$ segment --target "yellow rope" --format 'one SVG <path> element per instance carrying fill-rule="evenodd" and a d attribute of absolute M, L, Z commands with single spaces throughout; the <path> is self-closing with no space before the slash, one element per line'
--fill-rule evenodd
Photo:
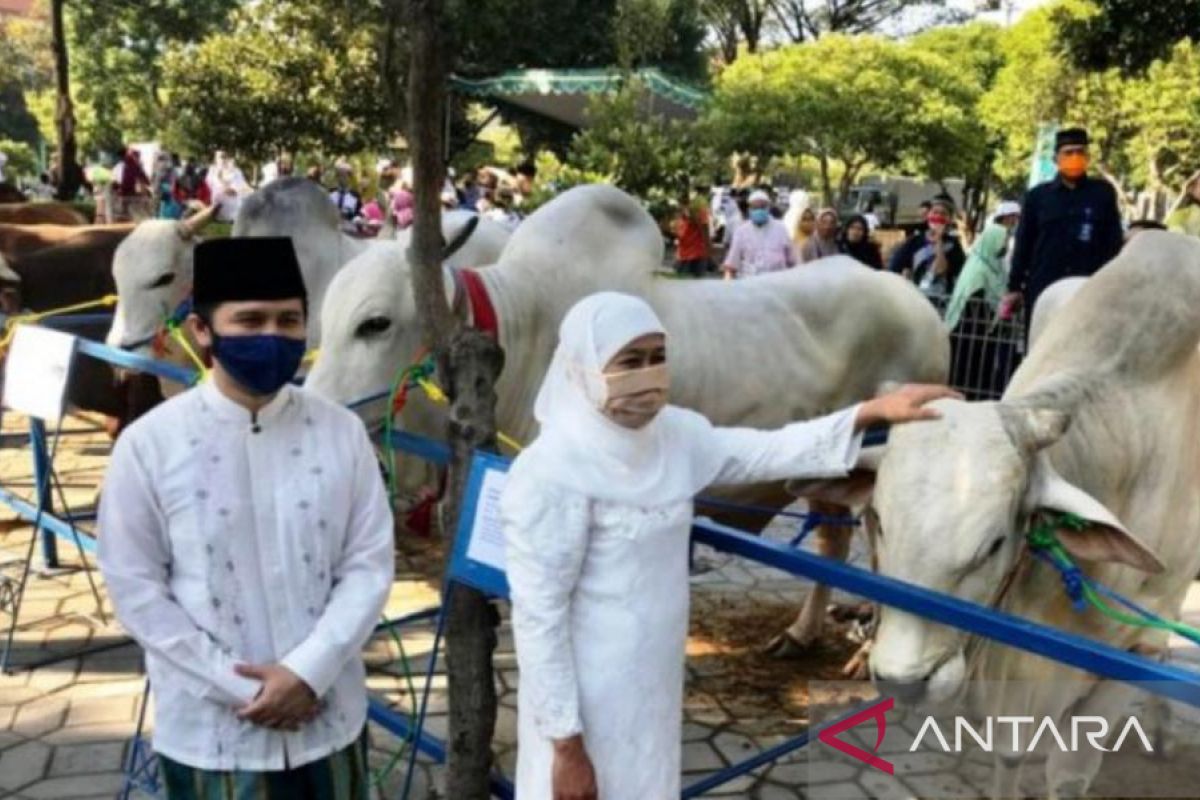
<path fill-rule="evenodd" d="M 195 352 L 190 343 L 178 326 L 168 326 L 168 332 L 171 337 L 182 348 L 184 352 L 197 368 L 199 375 L 199 381 L 202 382 L 209 377 L 209 371 L 204 363 Z"/>
<path fill-rule="evenodd" d="M 449 399 L 439 386 L 428 379 L 422 378 L 417 380 L 417 383 L 431 401 L 441 405 L 449 405 Z M 515 452 L 522 452 L 523 446 L 514 439 L 501 431 L 497 433 L 497 438 L 500 443 L 508 447 Z"/>
<path fill-rule="evenodd" d="M 5 352 L 13 339 L 18 325 L 32 323 L 48 317 L 99 307 L 107 307 L 116 306 L 119 296 L 110 294 L 95 300 L 46 310 L 38 312 L 33 312 L 12 316 L 5 322 L 3 335 L 0 339 L 0 355 Z"/>

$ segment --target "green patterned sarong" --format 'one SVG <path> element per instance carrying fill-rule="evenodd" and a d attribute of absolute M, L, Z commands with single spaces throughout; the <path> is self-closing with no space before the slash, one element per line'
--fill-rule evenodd
<path fill-rule="evenodd" d="M 212 771 L 197 769 L 173 761 L 163 756 L 158 756 L 160 773 L 167 800 L 370 800 L 367 733 L 365 726 L 362 735 L 349 746 L 327 757 L 293 769 L 278 771 Z"/>

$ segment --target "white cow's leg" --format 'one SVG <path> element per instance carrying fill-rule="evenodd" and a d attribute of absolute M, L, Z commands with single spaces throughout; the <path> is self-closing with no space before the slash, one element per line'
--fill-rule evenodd
<path fill-rule="evenodd" d="M 1102 764 L 1103 753 L 1086 742 L 1086 736 L 1081 736 L 1076 752 L 1064 752 L 1058 747 L 1051 748 L 1046 763 L 1047 786 L 1051 800 L 1085 797 Z M 1123 683 L 1107 680 L 1097 682 L 1091 692 L 1071 709 L 1068 713 L 1076 717 L 1084 716 L 1099 717 L 1109 721 L 1110 737 L 1119 731 L 1137 696 L 1138 690 Z M 1071 728 L 1069 718 L 1065 716 L 1059 726 L 1060 730 Z M 1127 740 L 1127 744 L 1137 744 L 1132 740 Z M 1118 729 L 1113 730 L 1115 720 Z"/>
<path fill-rule="evenodd" d="M 797 618 L 785 633 L 773 640 L 767 650 L 774 656 L 784 658 L 792 656 L 816 643 L 824 631 L 826 611 L 830 596 L 829 587 L 817 583 L 808 595 Z M 817 553 L 823 556 L 844 562 L 848 558 L 853 528 L 822 525 L 815 532 Z M 810 511 L 832 516 L 848 516 L 848 510 L 842 507 L 814 501 L 810 505 Z"/>

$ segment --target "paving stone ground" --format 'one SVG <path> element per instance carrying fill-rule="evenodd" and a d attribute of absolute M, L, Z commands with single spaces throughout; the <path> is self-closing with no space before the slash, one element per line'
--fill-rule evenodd
<path fill-rule="evenodd" d="M 63 656 L 59 662 L 0 678 L 0 798 L 113 798 L 123 786 L 123 773 L 141 708 L 145 683 L 139 650 L 125 639 L 116 624 L 101 622 L 80 558 L 70 542 L 59 541 L 62 570 L 35 571 L 28 584 L 12 657 L 18 665 L 50 656 Z M 763 713 L 763 707 L 711 688 L 717 668 L 711 660 L 692 656 L 688 664 L 689 688 L 683 732 L 685 785 L 782 742 L 804 729 L 806 719 L 781 703 L 776 713 Z M 801 750 L 704 796 L 759 800 L 799 800 L 806 797 L 922 797 L 963 778 L 959 773 L 948 773 L 933 761 L 916 762 L 894 778 L 849 764 L 823 763 L 815 771 Z M 770 569 L 701 550 L 699 559 L 713 568 L 693 579 L 694 608 L 706 610 L 758 603 L 767 609 L 799 607 L 806 585 Z M 409 711 L 413 700 L 400 658 L 401 644 L 418 692 L 422 687 L 433 637 L 432 622 L 404 626 L 397 639 L 381 634 L 368 647 L 369 691 L 395 708 Z M 56 461 L 68 505 L 75 510 L 90 506 L 106 461 L 109 445 L 95 426 L 71 419 Z M 508 622 L 501 625 L 496 664 L 500 708 L 495 749 L 499 769 L 511 776 L 515 760 L 516 696 L 518 678 Z M 422 560 L 401 557 L 387 613 L 391 618 L 437 604 L 435 586 L 419 566 Z M 0 451 L 0 485 L 26 495 L 32 487 L 29 451 L 21 435 L 24 421 L 9 414 L 4 421 L 5 445 Z M 403 742 L 372 723 L 371 763 L 378 770 L 395 763 L 382 782 L 382 797 L 400 797 L 407 758 Z M 0 508 L 0 575 L 14 577 L 31 541 L 31 529 Z M 431 686 L 428 731 L 441 739 L 446 733 L 445 675 L 440 661 Z M 441 798 L 439 769 L 423 756 L 419 757 L 411 798 Z M 1200 665 L 1200 652 L 1173 639 L 1175 659 Z M 1200 590 L 1193 592 L 1188 605 L 1190 622 L 1200 625 Z M 965 786 L 985 787 L 989 771 L 980 764 Z M 793 526 L 779 522 L 767 534 L 784 540 L 793 534 Z M 856 543 L 852 560 L 864 563 L 862 547 Z M 110 648 L 85 655 L 72 655 L 81 648 Z M 100 584 L 103 611 L 111 610 Z M 835 595 L 836 602 L 853 602 L 852 598 Z M 8 616 L 0 612 L 0 622 L 7 629 Z"/>

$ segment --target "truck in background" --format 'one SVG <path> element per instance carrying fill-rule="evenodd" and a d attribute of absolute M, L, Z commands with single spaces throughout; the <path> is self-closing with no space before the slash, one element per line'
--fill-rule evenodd
<path fill-rule="evenodd" d="M 948 195 L 957 210 L 963 208 L 964 179 L 949 179 L 942 181 L 930 181 L 917 178 L 893 176 L 868 176 L 852 189 L 838 210 L 842 219 L 855 214 L 875 214 L 882 228 L 899 228 L 910 231 L 920 227 L 924 222 L 921 204 L 940 195 Z"/>

